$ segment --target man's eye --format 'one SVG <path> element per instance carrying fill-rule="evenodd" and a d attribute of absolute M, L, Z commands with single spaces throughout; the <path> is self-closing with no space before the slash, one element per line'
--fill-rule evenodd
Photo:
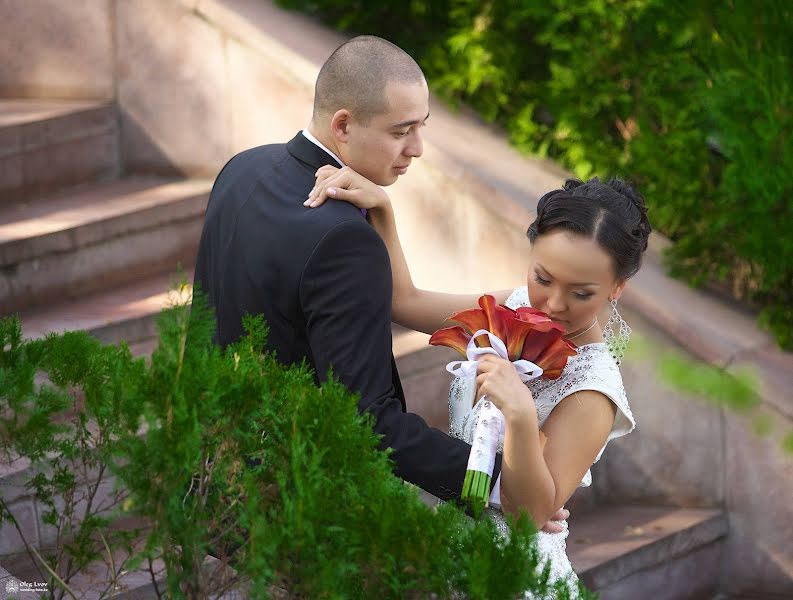
<path fill-rule="evenodd" d="M 402 132 L 394 132 L 394 135 L 397 137 L 402 137 L 406 136 L 409 132 L 410 131 L 406 131 Z"/>

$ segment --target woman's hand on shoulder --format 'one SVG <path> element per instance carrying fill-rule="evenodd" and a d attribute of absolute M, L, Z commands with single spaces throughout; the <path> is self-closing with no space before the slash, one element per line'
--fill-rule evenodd
<path fill-rule="evenodd" d="M 329 198 L 346 201 L 361 209 L 374 210 L 390 205 L 390 199 L 384 190 L 349 167 L 338 168 L 328 165 L 320 168 L 316 173 L 316 182 L 303 206 L 314 208 L 322 205 Z"/>

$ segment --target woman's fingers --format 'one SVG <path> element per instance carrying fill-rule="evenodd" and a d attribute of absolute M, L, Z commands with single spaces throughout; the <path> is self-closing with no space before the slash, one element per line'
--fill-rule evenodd
<path fill-rule="evenodd" d="M 477 385 L 476 399 L 485 396 L 508 417 L 523 419 L 527 417 L 531 402 L 525 400 L 531 400 L 531 393 L 521 380 L 513 366 L 509 361 L 493 355 L 486 355 L 480 358 L 477 368 L 476 387 Z"/>
<path fill-rule="evenodd" d="M 381 188 L 348 167 L 338 169 L 326 165 L 315 172 L 316 182 L 303 205 L 309 207 L 314 208 L 323 204 L 328 197 L 344 200 L 359 208 L 371 210 L 386 206 L 389 202 L 388 196 Z"/>
<path fill-rule="evenodd" d="M 347 189 L 351 186 L 352 180 L 351 176 L 348 172 L 342 171 L 326 175 L 322 181 L 317 180 L 317 183 L 310 193 L 308 198 L 303 205 L 314 208 L 324 203 L 328 196 L 337 197 L 333 193 L 329 194 L 329 190 Z"/>
<path fill-rule="evenodd" d="M 316 200 L 323 185 L 330 179 L 342 171 L 341 169 L 328 165 L 326 165 L 318 169 L 315 174 L 315 185 L 309 193 L 307 200 L 304 202 L 304 206 L 309 206 Z M 320 203 L 320 204 L 324 202 L 324 198 Z"/>
<path fill-rule="evenodd" d="M 316 177 L 325 176 L 341 171 L 343 169 L 330 165 L 325 165 L 320 167 L 315 174 Z"/>

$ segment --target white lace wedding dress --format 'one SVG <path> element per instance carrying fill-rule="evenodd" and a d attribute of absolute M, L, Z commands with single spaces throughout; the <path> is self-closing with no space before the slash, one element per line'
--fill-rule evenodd
<path fill-rule="evenodd" d="M 537 379 L 526 384 L 531 390 L 537 409 L 540 428 L 555 406 L 564 398 L 577 391 L 590 390 L 601 392 L 613 401 L 617 407 L 614 424 L 606 442 L 629 433 L 636 425 L 628 403 L 620 373 L 603 342 L 579 346 L 577 355 L 570 358 L 561 376 L 555 380 Z M 471 444 L 480 407 L 479 403 L 472 408 L 474 392 L 474 379 L 459 377 L 453 380 L 449 395 L 450 418 L 450 434 Z M 550 581 L 567 580 L 574 591 L 577 584 L 577 579 L 566 553 L 567 521 L 562 521 L 563 532 L 556 534 L 538 532 L 538 548 L 544 561 L 550 561 Z M 505 304 L 514 309 L 523 306 L 529 306 L 527 287 L 515 289 Z M 486 510 L 504 536 L 509 534 L 509 530 L 503 514 L 498 508 L 491 507 Z M 591 474 L 588 470 L 579 486 L 584 487 L 591 485 Z M 602 455 L 605 444 L 596 459 Z M 525 598 L 534 598 L 530 593 Z M 503 450 L 503 437 L 500 446 Z"/>

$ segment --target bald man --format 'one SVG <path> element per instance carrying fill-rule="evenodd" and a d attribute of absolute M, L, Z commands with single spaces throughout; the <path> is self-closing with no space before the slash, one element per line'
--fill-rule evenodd
<path fill-rule="evenodd" d="M 319 384 L 330 369 L 347 388 L 360 394 L 359 410 L 375 415 L 374 431 L 382 435 L 382 446 L 392 448 L 397 475 L 446 500 L 460 497 L 470 446 L 428 426 L 419 416 L 408 412 L 392 352 L 391 327 L 392 284 L 390 263 L 385 245 L 360 210 L 345 202 L 330 202 L 315 210 L 302 206 L 315 182 L 315 172 L 324 165 L 348 166 L 380 186 L 392 185 L 422 153 L 421 129 L 429 115 L 427 85 L 421 69 L 408 54 L 384 39 L 362 35 L 340 46 L 321 68 L 316 84 L 313 115 L 309 126 L 287 143 L 257 147 L 235 155 L 221 171 L 211 193 L 198 254 L 195 280 L 207 295 L 218 319 L 217 340 L 222 346 L 234 342 L 243 334 L 242 319 L 245 314 L 263 314 L 269 326 L 268 347 L 283 364 L 309 363 Z M 500 455 L 493 482 L 500 471 Z"/>

